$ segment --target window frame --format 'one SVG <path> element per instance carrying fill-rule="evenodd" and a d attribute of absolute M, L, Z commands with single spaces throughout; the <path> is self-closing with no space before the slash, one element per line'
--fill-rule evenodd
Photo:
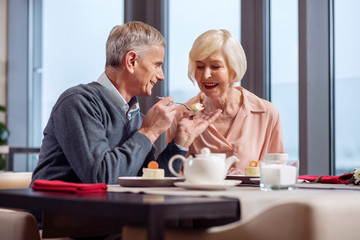
<path fill-rule="evenodd" d="M 333 47 L 331 40 L 333 35 L 331 20 L 333 17 L 330 10 L 332 5 L 331 1 L 327 0 L 312 1 L 310 0 L 301 0 L 299 3 L 299 100 L 299 136 L 300 174 L 319 175 L 323 175 L 334 174 L 334 112 L 333 71 L 332 67 L 333 57 L 332 51 Z"/>
<path fill-rule="evenodd" d="M 29 39 L 31 38 L 29 29 L 30 25 L 28 22 L 29 16 L 29 10 L 31 1 L 25 0 L 16 0 L 14 1 L 8 1 L 8 32 L 7 41 L 8 45 L 7 82 L 7 110 L 6 121 L 11 133 L 7 142 L 11 146 L 22 146 L 26 147 L 30 146 L 28 141 L 29 133 L 29 125 L 28 127 L 29 117 L 28 105 L 29 99 L 29 78 L 28 74 L 29 68 Z M 22 171 L 26 170 L 27 162 L 24 158 L 19 161 L 14 161 L 14 169 Z"/>

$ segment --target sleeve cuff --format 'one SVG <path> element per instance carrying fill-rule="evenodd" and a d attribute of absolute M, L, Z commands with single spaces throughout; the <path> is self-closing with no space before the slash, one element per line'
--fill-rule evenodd
<path fill-rule="evenodd" d="M 175 146 L 179 148 L 180 150 L 185 151 L 187 152 L 189 149 L 179 145 L 174 142 Z"/>

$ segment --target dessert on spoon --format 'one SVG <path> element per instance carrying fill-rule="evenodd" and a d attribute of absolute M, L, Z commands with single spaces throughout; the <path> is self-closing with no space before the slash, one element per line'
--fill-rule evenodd
<path fill-rule="evenodd" d="M 190 106 L 190 107 L 183 103 L 175 102 L 172 103 L 178 104 L 183 106 L 188 110 L 195 112 L 198 112 L 204 109 L 204 108 L 203 104 L 199 103 L 195 103 Z M 156 98 L 161 99 L 165 98 L 163 97 L 155 96 L 157 97 Z"/>

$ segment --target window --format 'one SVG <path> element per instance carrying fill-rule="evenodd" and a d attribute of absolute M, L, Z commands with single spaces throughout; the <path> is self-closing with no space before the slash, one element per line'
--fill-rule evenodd
<path fill-rule="evenodd" d="M 138 5 L 138 1 L 126 0 L 128 13 L 126 15 L 127 20 L 142 20 L 151 24 L 155 22 L 160 30 L 164 25 L 168 44 L 166 64 L 168 89 L 158 91 L 172 96 L 178 101 L 185 101 L 198 93 L 198 87 L 193 85 L 187 77 L 188 54 L 196 37 L 207 30 L 225 28 L 242 40 L 243 45 L 248 45 L 247 56 L 253 58 L 249 61 L 247 74 L 251 73 L 250 90 L 265 98 L 270 95 L 270 99 L 280 112 L 284 132 L 285 148 L 292 158 L 301 158 L 300 170 L 305 174 L 340 174 L 351 171 L 358 164 L 360 155 L 359 118 L 356 109 L 356 92 L 360 77 L 359 62 L 360 51 L 357 43 L 360 37 L 360 31 L 356 24 L 360 19 L 356 12 L 360 4 L 357 0 L 342 1 L 338 0 L 326 1 L 272 0 L 271 1 L 233 0 L 222 1 L 216 0 L 154 0 L 153 4 Z M 105 41 L 110 30 L 114 25 L 123 23 L 123 5 L 125 0 L 44 0 L 40 1 L 8 1 L 8 25 L 7 37 L 8 41 L 7 88 L 7 120 L 11 133 L 9 144 L 15 146 L 39 146 L 42 138 L 42 131 L 48 119 L 51 109 L 60 93 L 70 86 L 95 80 L 104 69 L 105 57 Z M 269 49 L 270 55 L 270 74 L 266 76 L 268 70 L 264 55 Z M 270 38 L 264 34 L 263 27 L 270 31 Z M 265 87 L 270 77 L 270 94 Z M 334 79 L 333 86 L 331 71 L 334 66 Z M 267 21 L 270 6 L 270 27 Z M 15 170 L 25 170 L 19 167 L 15 164 Z M 163 9 L 164 5 L 168 12 L 164 14 Z M 334 36 L 332 32 L 332 23 L 334 23 Z M 333 109 L 335 111 L 334 122 L 332 116 Z M 334 17 L 329 10 L 334 9 Z M 269 41 L 270 49 L 266 48 Z"/>
<path fill-rule="evenodd" d="M 346 1 L 338 0 L 334 0 L 334 47 L 335 93 L 335 171 L 337 176 L 354 170 L 354 168 L 359 167 L 360 157 L 360 114 L 358 110 L 358 100 L 359 96 L 358 92 L 360 88 L 360 49 L 359 45 L 360 35 L 360 30 L 357 23 L 360 22 L 360 15 L 357 13 L 360 8 L 360 2 L 356 0 L 350 0 Z"/>
<path fill-rule="evenodd" d="M 28 144 L 32 146 L 40 146 L 43 137 L 42 133 L 46 125 L 52 109 L 56 101 L 62 92 L 68 88 L 83 83 L 88 83 L 96 80 L 104 70 L 105 66 L 105 44 L 109 33 L 113 26 L 122 24 L 124 17 L 122 0 L 108 0 L 102 1 L 90 0 L 42 0 L 44 1 L 34 3 L 33 12 L 31 16 L 33 16 L 32 40 L 33 48 L 30 48 L 30 63 L 29 90 L 30 94 L 28 106 L 29 129 Z M 31 171 L 34 169 L 37 163 L 37 158 L 32 157 L 27 163 L 26 170 Z"/>
<path fill-rule="evenodd" d="M 42 51 L 41 57 L 43 64 L 42 69 L 36 69 L 42 73 L 41 84 L 35 83 L 38 88 L 33 90 L 40 93 L 33 96 L 41 98 L 35 101 L 34 112 L 41 116 L 40 121 L 34 121 L 34 128 L 43 130 L 47 123 L 51 110 L 61 93 L 68 88 L 81 83 L 88 83 L 96 80 L 104 70 L 105 66 L 105 44 L 109 33 L 113 26 L 118 25 L 123 23 L 123 0 L 108 0 L 104 1 L 88 0 L 43 0 L 42 11 L 42 50 L 33 54 L 35 55 Z M 33 140 L 35 145 L 40 145 L 42 134 Z"/>
<path fill-rule="evenodd" d="M 272 0 L 270 7 L 270 47 L 271 101 L 279 111 L 284 135 L 285 151 L 289 154 L 289 158 L 295 159 L 299 159 L 299 99 L 298 76 L 299 72 L 298 67 L 299 62 L 298 47 L 298 0 Z"/>
<path fill-rule="evenodd" d="M 225 5 L 223 1 L 215 0 L 184 0 L 180 1 L 176 0 L 169 0 L 169 36 L 168 40 L 169 62 L 169 95 L 173 97 L 176 101 L 185 102 L 197 94 L 199 90 L 197 85 L 192 83 L 187 77 L 188 61 L 188 55 L 193 43 L 198 36 L 207 30 L 218 29 L 225 29 L 229 31 L 240 39 L 240 5 L 241 1 L 235 0 L 227 0 Z"/>

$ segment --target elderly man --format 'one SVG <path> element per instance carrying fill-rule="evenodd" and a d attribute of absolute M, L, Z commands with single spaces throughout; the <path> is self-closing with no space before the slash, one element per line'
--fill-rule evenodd
<path fill-rule="evenodd" d="M 94 183 L 101 182 L 111 184 L 117 183 L 117 177 L 139 175 L 148 162 L 156 159 L 154 143 L 158 137 L 170 127 L 176 113 L 176 104 L 172 104 L 173 98 L 168 96 L 156 103 L 144 117 L 139 110 L 139 106 L 136 96 L 151 96 L 153 86 L 159 81 L 164 81 L 164 76 L 162 67 L 164 56 L 165 41 L 161 33 L 152 27 L 141 22 L 131 22 L 112 28 L 106 44 L 106 63 L 105 72 L 98 78 L 97 82 L 76 86 L 65 91 L 59 98 L 53 109 L 49 120 L 44 132 L 44 136 L 39 157 L 39 162 L 33 173 L 33 181 L 37 179 L 59 180 L 82 183 Z M 194 139 L 206 129 L 219 115 L 222 111 L 218 110 L 203 118 L 193 119 L 183 118 L 179 123 L 175 137 L 167 146 L 157 159 L 160 167 L 165 169 L 166 176 L 170 175 L 167 165 L 169 158 L 175 154 L 186 155 L 187 149 Z M 180 170 L 180 163 L 175 167 Z"/>

